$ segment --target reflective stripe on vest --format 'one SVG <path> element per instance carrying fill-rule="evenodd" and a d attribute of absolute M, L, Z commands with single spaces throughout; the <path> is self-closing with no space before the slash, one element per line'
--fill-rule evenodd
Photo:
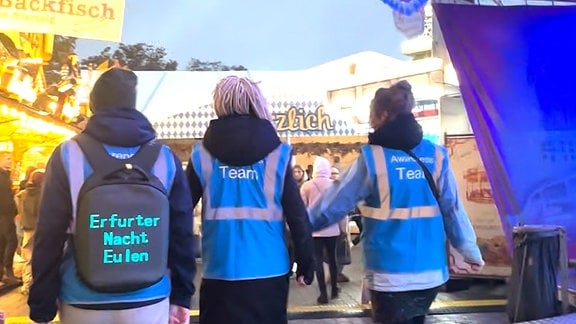
<path fill-rule="evenodd" d="M 200 142 L 193 148 L 192 159 L 194 170 L 203 186 L 202 217 L 202 240 L 203 278 L 225 280 L 249 280 L 275 277 L 285 275 L 289 269 L 289 258 L 285 240 L 285 226 L 281 202 L 283 193 L 285 175 L 288 169 L 291 154 L 289 145 L 282 144 L 263 159 L 248 166 L 228 166 L 210 155 Z"/>
<path fill-rule="evenodd" d="M 72 208 L 72 219 L 67 233 L 72 234 L 75 232 L 75 224 L 77 209 L 77 201 L 80 190 L 86 178 L 91 174 L 93 169 L 87 162 L 82 151 L 77 142 L 72 139 L 62 144 L 61 151 L 61 158 L 68 177 L 70 188 Z M 152 172 L 161 182 L 169 194 L 174 178 L 176 164 L 169 149 L 163 145 L 160 153 L 153 167 Z"/>
<path fill-rule="evenodd" d="M 245 206 L 231 207 L 213 206 L 210 195 L 211 189 L 211 183 L 210 179 L 214 172 L 213 167 L 214 159 L 201 143 L 198 143 L 193 150 L 192 155 L 192 159 L 196 173 L 201 176 L 199 176 L 204 192 L 202 204 L 203 208 L 203 219 L 208 220 L 233 219 L 243 219 L 247 218 L 259 220 L 274 220 L 278 221 L 283 219 L 283 211 L 280 204 L 281 194 L 275 188 L 283 188 L 285 172 L 277 172 L 280 171 L 285 171 L 289 161 L 290 151 L 290 147 L 286 144 L 281 144 L 265 158 L 266 162 L 263 185 L 263 191 L 266 198 L 266 208 L 247 207 Z"/>
<path fill-rule="evenodd" d="M 372 185 L 378 189 L 378 196 L 380 201 L 359 206 L 360 211 L 363 216 L 381 220 L 390 219 L 403 219 L 418 218 L 435 217 L 439 215 L 440 211 L 438 205 L 435 203 L 429 206 L 416 206 L 408 208 L 391 208 L 390 203 L 390 185 L 386 158 L 384 148 L 376 145 L 366 145 L 361 148 L 370 177 L 373 181 Z M 442 152 L 437 146 L 435 149 L 435 168 L 433 171 L 433 177 L 437 183 L 441 173 L 443 157 Z M 419 170 L 420 166 L 414 162 L 414 163 Z"/>

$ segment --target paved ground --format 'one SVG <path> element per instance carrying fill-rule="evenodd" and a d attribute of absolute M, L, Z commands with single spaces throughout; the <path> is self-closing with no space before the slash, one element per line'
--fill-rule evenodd
<path fill-rule="evenodd" d="M 291 281 L 289 304 L 290 323 L 308 323 L 312 324 L 329 323 L 371 323 L 370 319 L 366 317 L 368 313 L 368 308 L 360 303 L 362 291 L 362 270 L 359 247 L 354 247 L 352 251 L 353 264 L 345 267 L 344 272 L 350 278 L 350 282 L 342 283 L 340 298 L 333 300 L 327 305 L 318 306 L 315 301 L 318 296 L 318 289 L 316 283 L 311 286 L 304 287 L 298 286 L 294 280 Z M 506 318 L 503 313 L 499 313 L 451 315 L 442 315 L 448 312 L 461 311 L 477 302 L 470 302 L 471 299 L 483 299 L 486 305 L 496 306 L 501 311 L 506 295 L 506 285 L 482 285 L 473 285 L 470 289 L 462 291 L 449 293 L 440 293 L 432 309 L 433 315 L 429 316 L 427 323 L 488 323 L 493 324 L 506 323 Z M 0 297 L 0 309 L 6 310 L 6 315 L 11 318 L 10 323 L 24 323 L 28 313 L 25 297 L 19 293 L 17 288 Z M 193 312 L 197 314 L 198 306 L 198 295 L 193 297 L 192 307 Z M 345 314 L 346 318 L 337 318 L 340 314 Z M 198 287 L 199 277 L 198 275 L 196 280 Z M 353 316 L 358 318 L 349 318 Z"/>
<path fill-rule="evenodd" d="M 428 316 L 426 320 L 426 324 L 505 324 L 509 322 L 504 313 L 484 313 L 480 314 L 467 314 L 445 315 L 438 315 Z M 289 321 L 290 324 L 367 324 L 373 322 L 368 318 L 333 318 L 329 319 L 309 320 L 299 320 Z M 526 324 L 572 324 L 576 323 L 576 314 L 569 314 L 569 315 L 529 322 L 522 322 Z"/>
<path fill-rule="evenodd" d="M 428 316 L 426 320 L 426 324 L 492 324 L 509 323 L 504 313 L 484 313 L 482 314 L 469 314 L 447 315 L 436 315 Z M 328 319 L 308 320 L 297 320 L 289 321 L 290 324 L 367 324 L 373 322 L 368 318 L 332 318 Z"/>
<path fill-rule="evenodd" d="M 344 271 L 350 278 L 350 282 L 342 283 L 340 298 L 333 300 L 327 305 L 317 306 L 316 301 L 318 290 L 316 283 L 308 287 L 300 287 L 293 280 L 291 283 L 288 309 L 290 318 L 289 324 L 357 324 L 372 323 L 369 317 L 369 308 L 360 304 L 362 289 L 362 272 L 359 247 L 353 247 L 352 252 L 353 264 L 345 267 Z M 502 311 L 506 300 L 507 287 L 503 284 L 494 283 L 490 284 L 482 283 L 475 283 L 468 289 L 451 293 L 443 292 L 439 294 L 431 310 L 432 315 L 427 316 L 426 323 L 431 324 L 500 324 L 508 323 L 507 315 Z M 30 323 L 27 319 L 28 311 L 25 297 L 19 293 L 19 289 L 14 289 L 0 296 L 0 310 L 5 311 L 8 318 L 7 324 Z M 535 324 L 561 323 L 576 323 L 576 313 L 567 316 L 531 322 Z M 198 313 L 198 297 L 194 296 L 192 304 L 193 323 Z M 469 313 L 473 311 L 480 311 L 469 309 L 472 305 L 483 306 L 482 313 Z M 198 286 L 200 275 L 195 279 Z M 496 309 L 489 311 L 489 306 Z"/>

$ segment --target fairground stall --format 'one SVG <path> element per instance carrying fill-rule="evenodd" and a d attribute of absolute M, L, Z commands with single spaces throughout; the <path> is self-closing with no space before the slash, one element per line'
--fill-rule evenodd
<path fill-rule="evenodd" d="M 50 3 L 40 7 L 37 2 L 13 1 L 4 1 L 0 7 L 0 150 L 12 152 L 13 165 L 11 174 L 15 183 L 23 179 L 25 171 L 28 167 L 43 167 L 54 148 L 64 140 L 71 137 L 81 130 L 88 116 L 87 102 L 76 94 L 83 86 L 78 59 L 72 48 L 63 45 L 56 40 L 62 36 L 114 41 L 120 41 L 124 12 L 124 0 L 104 0 L 97 4 L 87 0 L 77 0 L 73 2 Z"/>
<path fill-rule="evenodd" d="M 15 184 L 25 176 L 25 170 L 29 167 L 43 167 L 54 147 L 66 139 L 72 136 L 79 130 L 79 126 L 71 121 L 79 115 L 67 100 L 61 102 L 64 107 L 60 106 L 57 96 L 52 100 L 41 100 L 48 97 L 44 94 L 47 88 L 43 71 L 43 63 L 51 57 L 54 37 L 46 34 L 11 32 L 0 33 L 0 151 L 12 152 L 13 165 L 11 174 Z M 60 108 L 64 108 L 58 115 L 56 111 Z"/>
<path fill-rule="evenodd" d="M 32 169 L 44 168 L 55 147 L 79 132 L 89 116 L 87 101 L 78 95 L 78 91 L 85 86 L 82 81 L 77 55 L 73 51 L 74 47 L 66 43 L 67 37 L 76 37 L 116 41 L 120 39 L 123 18 L 124 0 L 104 0 L 96 4 L 87 0 L 76 0 L 72 2 L 50 2 L 40 6 L 38 1 L 2 1 L 0 8 L 0 152 L 12 154 L 11 177 L 14 193 L 18 190 L 21 182 Z M 19 276 L 23 263 L 17 252 L 14 259 L 14 273 Z M 0 293 L 11 289 L 16 283 L 7 283 L 0 280 Z"/>

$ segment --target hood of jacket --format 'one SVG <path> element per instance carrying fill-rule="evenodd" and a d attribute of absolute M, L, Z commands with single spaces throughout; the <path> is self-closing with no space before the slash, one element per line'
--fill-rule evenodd
<path fill-rule="evenodd" d="M 97 110 L 87 123 L 84 132 L 90 135 L 99 141 L 108 145 L 124 147 L 132 147 L 144 144 L 154 139 L 156 135 L 154 130 L 151 124 L 145 116 L 136 109 L 120 108 L 108 109 Z"/>
<path fill-rule="evenodd" d="M 320 156 L 317 156 L 313 164 L 313 174 L 312 179 L 319 178 L 330 178 L 331 174 L 331 165 L 329 161 L 325 158 Z"/>
<path fill-rule="evenodd" d="M 387 148 L 403 150 L 405 149 L 410 150 L 417 146 L 421 141 L 423 137 L 422 128 L 411 113 L 400 114 L 393 120 L 384 124 L 368 136 L 370 144 L 378 145 Z"/>
<path fill-rule="evenodd" d="M 281 144 L 280 140 L 273 126 L 269 121 L 246 115 L 236 115 L 216 119 L 211 121 L 203 139 L 203 145 L 212 155 L 220 161 L 229 165 L 238 166 L 251 165 L 263 159 L 271 152 Z"/>

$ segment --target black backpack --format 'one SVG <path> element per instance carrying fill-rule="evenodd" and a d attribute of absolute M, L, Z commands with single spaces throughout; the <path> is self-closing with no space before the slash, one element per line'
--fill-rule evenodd
<path fill-rule="evenodd" d="M 153 142 L 142 145 L 136 154 L 127 159 L 117 159 L 109 155 L 102 144 L 86 134 L 80 134 L 75 138 L 93 171 L 83 182 L 78 195 L 74 234 L 73 239 L 77 272 L 81 280 L 94 291 L 113 293 L 129 292 L 150 286 L 160 281 L 167 271 L 169 223 L 169 202 L 164 184 L 152 173 L 152 169 L 159 156 L 162 144 Z"/>

